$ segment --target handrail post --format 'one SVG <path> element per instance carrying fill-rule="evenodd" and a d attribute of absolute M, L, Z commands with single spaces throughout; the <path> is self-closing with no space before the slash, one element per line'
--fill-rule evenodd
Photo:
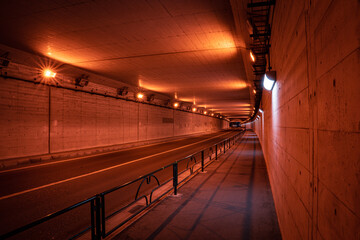
<path fill-rule="evenodd" d="M 174 191 L 174 195 L 177 195 L 177 191 L 178 179 L 178 163 L 176 162 L 174 163 L 173 164 L 173 183 Z"/>
<path fill-rule="evenodd" d="M 226 150 L 226 141 L 225 139 L 223 146 L 224 144 L 224 154 Z"/>
<path fill-rule="evenodd" d="M 96 209 L 95 218 L 95 238 L 96 240 L 100 240 L 101 238 L 101 206 L 100 199 L 99 195 L 96 196 L 95 211 Z"/>
<path fill-rule="evenodd" d="M 217 154 L 218 156 L 217 143 L 215 146 L 215 159 L 217 160 L 218 159 Z"/>
<path fill-rule="evenodd" d="M 96 211 L 95 204 L 95 199 L 92 199 L 90 205 L 91 222 L 91 238 L 92 240 L 96 239 L 95 236 L 96 236 L 95 229 L 96 229 L 95 222 L 95 216 L 94 216 Z"/>
<path fill-rule="evenodd" d="M 105 226 L 106 226 L 105 223 L 105 199 L 104 194 L 102 194 L 100 195 L 101 199 L 101 221 L 102 219 L 101 224 L 101 233 L 103 238 L 105 238 L 106 231 Z"/>
<path fill-rule="evenodd" d="M 204 150 L 202 150 L 201 155 L 201 171 L 204 172 Z"/>

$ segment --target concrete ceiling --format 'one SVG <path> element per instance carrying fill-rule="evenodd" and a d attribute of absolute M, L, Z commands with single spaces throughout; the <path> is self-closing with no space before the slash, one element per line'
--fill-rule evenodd
<path fill-rule="evenodd" d="M 123 83 L 166 94 L 170 97 L 185 101 L 193 102 L 197 105 L 230 117 L 246 118 L 252 110 L 251 81 L 245 70 L 249 60 L 242 38 L 235 30 L 235 23 L 230 2 L 223 0 L 156 0 L 152 1 L 140 0 L 123 1 L 112 0 L 13 0 L 1 2 L 0 32 L 1 34 L 0 42 L 11 47 L 38 54 L 112 78 L 119 81 L 118 88 Z"/>

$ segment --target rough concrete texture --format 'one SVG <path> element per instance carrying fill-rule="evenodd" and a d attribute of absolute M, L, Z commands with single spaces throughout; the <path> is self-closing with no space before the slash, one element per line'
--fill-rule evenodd
<path fill-rule="evenodd" d="M 360 75 L 359 26 L 359 0 L 316 0 L 290 1 L 278 0 L 276 4 L 271 40 L 271 61 L 273 69 L 277 71 L 277 82 L 272 92 L 264 92 L 261 117 L 253 125 L 261 141 L 264 152 L 283 239 L 360 239 L 360 147 L 360 113 L 359 109 L 360 97 L 359 91 L 360 85 L 358 79 Z"/>
<path fill-rule="evenodd" d="M 217 161 L 208 166 L 205 173 L 200 173 L 179 189 L 179 196 L 169 196 L 140 219 L 124 231 L 109 239 L 263 239 L 277 240 L 281 238 L 265 164 L 258 138 L 253 132 L 247 132 L 239 142 Z"/>
<path fill-rule="evenodd" d="M 167 108 L 117 99 L 81 92 L 35 84 L 16 80 L 1 78 L 0 85 L 1 116 L 0 120 L 1 132 L 0 159 L 14 158 L 92 148 L 105 147 L 133 142 L 140 142 L 191 134 L 217 131 L 226 126 L 222 120 L 202 115 L 179 111 Z"/>

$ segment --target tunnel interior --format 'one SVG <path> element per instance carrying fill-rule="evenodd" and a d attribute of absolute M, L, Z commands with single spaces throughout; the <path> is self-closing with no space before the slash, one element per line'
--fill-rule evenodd
<path fill-rule="evenodd" d="M 281 233 L 283 239 L 360 239 L 360 142 L 359 79 L 360 74 L 359 29 L 359 0 L 312 0 L 290 1 L 283 0 L 175 1 L 44 1 L 14 1 L 2 2 L 0 50 L 0 123 L 1 127 L 0 168 L 4 169 L 27 162 L 46 161 L 57 156 L 78 156 L 179 139 L 185 136 L 199 136 L 233 128 L 230 122 L 253 130 L 261 143 Z M 270 71 L 276 72 L 274 87 L 269 91 L 263 87 L 264 74 Z"/>

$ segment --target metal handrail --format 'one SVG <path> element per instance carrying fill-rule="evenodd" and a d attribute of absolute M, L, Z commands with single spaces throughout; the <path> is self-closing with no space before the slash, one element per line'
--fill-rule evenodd
<path fill-rule="evenodd" d="M 91 209 L 95 209 L 96 201 L 97 196 L 93 196 L 83 201 L 77 203 L 66 208 L 53 213 L 49 214 L 48 215 L 16 229 L 5 234 L 0 236 L 0 239 L 4 239 L 8 238 L 25 231 L 38 225 L 45 222 L 50 220 L 56 217 L 64 214 L 72 210 L 90 202 L 91 206 Z M 91 225 L 76 235 L 80 235 L 83 233 L 91 229 L 93 234 L 95 230 L 95 223 L 94 225 L 95 216 L 93 215 L 94 211 L 91 211 Z"/>
<path fill-rule="evenodd" d="M 226 147 L 229 149 L 236 141 L 244 131 L 241 131 L 240 133 L 221 141 L 209 147 L 203 149 L 174 162 L 126 183 L 107 190 L 101 193 L 59 211 L 55 212 L 0 236 L 0 239 L 6 239 L 50 220 L 54 218 L 86 204 L 90 202 L 91 221 L 90 225 L 69 239 L 74 239 L 79 237 L 91 229 L 91 239 L 99 239 L 104 238 L 112 233 L 152 204 L 173 190 L 175 196 L 177 194 L 178 186 L 192 175 L 200 171 L 204 172 L 204 168 L 209 165 L 212 161 L 217 160 L 220 154 L 225 154 Z M 105 196 L 111 193 L 124 188 L 139 181 L 140 183 L 133 201 L 106 216 L 105 211 Z M 105 226 L 106 220 L 123 211 L 141 200 L 141 199 L 145 199 L 146 204 L 130 216 L 107 232 Z M 149 195 L 140 195 L 139 197 L 140 189 L 145 181 L 148 185 L 152 176 L 156 180 L 157 186 L 151 190 Z M 173 176 L 162 183 L 161 184 L 155 174 L 168 168 L 173 168 Z M 173 180 L 173 187 L 166 190 L 159 196 L 153 200 L 152 197 L 154 192 L 167 184 Z M 178 164 L 187 159 L 188 160 L 186 167 L 183 171 L 178 172 Z M 191 173 L 179 182 L 178 177 L 188 171 Z M 209 152 L 208 161 L 205 167 L 205 162 L 204 154 L 207 149 Z M 201 154 L 201 161 L 197 162 L 195 155 Z M 201 165 L 194 173 L 194 166 L 201 163 Z M 215 154 L 215 159 L 211 159 L 213 154 Z M 195 161 L 192 165 L 189 163 Z"/>

